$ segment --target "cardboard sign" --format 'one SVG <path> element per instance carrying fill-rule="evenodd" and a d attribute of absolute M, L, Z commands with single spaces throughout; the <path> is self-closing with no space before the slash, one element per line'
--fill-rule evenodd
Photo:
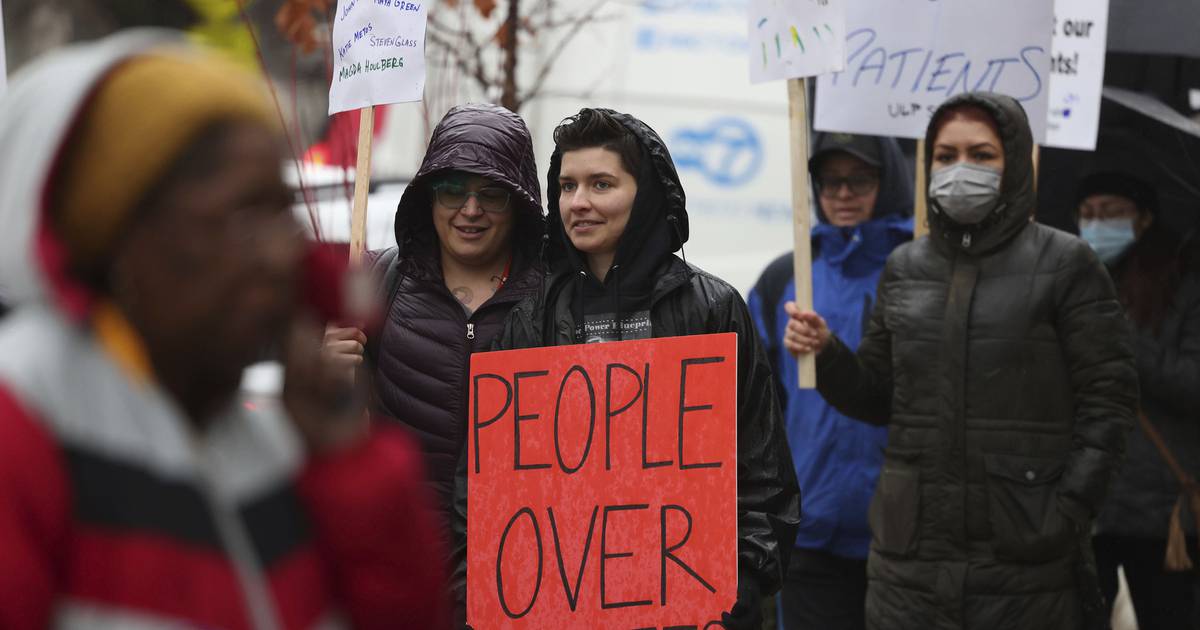
<path fill-rule="evenodd" d="M 1045 0 L 953 0 L 862 0 L 847 7 L 847 62 L 845 71 L 818 79 L 815 126 L 819 130 L 914 138 L 922 138 L 934 109 L 949 97 L 965 92 L 983 90 L 1009 94 L 1020 101 L 1028 114 L 1036 141 L 1045 141 L 1054 4 Z"/>
<path fill-rule="evenodd" d="M 845 64 L 845 9 L 842 0 L 750 0 L 748 10 L 750 46 L 750 72 L 752 84 L 774 80 L 800 78 L 842 70 Z"/>
<path fill-rule="evenodd" d="M 1094 151 L 1097 141 L 1104 70 L 1108 24 L 1108 0 L 1055 0 L 1055 20 L 1053 36 L 1046 146 Z"/>
<path fill-rule="evenodd" d="M 334 65 L 329 100 L 329 114 L 377 105 L 422 100 L 425 79 L 425 32 L 428 0 L 338 0 L 333 27 Z"/>
<path fill-rule="evenodd" d="M 467 618 L 474 628 L 719 628 L 720 615 L 735 603 L 737 589 L 736 334 L 721 334 L 474 354 L 469 385 Z"/>

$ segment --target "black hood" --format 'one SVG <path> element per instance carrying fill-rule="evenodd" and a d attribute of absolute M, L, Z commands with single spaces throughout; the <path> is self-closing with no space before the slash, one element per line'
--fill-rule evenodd
<path fill-rule="evenodd" d="M 878 219 L 890 216 L 909 217 L 913 216 L 914 196 L 914 185 L 911 170 L 898 142 L 894 138 L 874 136 L 861 136 L 861 139 L 877 143 L 879 159 L 880 181 L 879 190 L 871 219 Z M 837 151 L 838 143 L 832 141 L 835 134 L 827 132 L 816 132 L 813 141 L 813 157 L 810 163 L 813 167 L 818 165 L 823 152 L 830 153 Z M 813 197 L 818 218 L 823 224 L 828 222 L 821 203 L 820 195 L 814 192 Z M 814 179 L 818 173 L 813 172 Z"/>
<path fill-rule="evenodd" d="M 551 159 L 548 175 L 548 232 L 557 264 L 566 264 L 577 280 L 573 284 L 575 321 L 582 322 L 594 316 L 613 314 L 618 322 L 625 316 L 648 312 L 657 273 L 665 259 L 681 248 L 688 238 L 688 222 L 683 188 L 668 149 L 659 135 L 645 123 L 629 115 L 603 109 L 598 110 L 611 116 L 635 137 L 641 152 L 640 166 L 634 175 L 638 188 L 629 220 L 618 244 L 612 267 L 602 283 L 591 271 L 584 254 L 578 251 L 569 240 L 560 215 L 558 183 L 563 153 L 556 147 Z"/>
<path fill-rule="evenodd" d="M 432 204 L 429 187 L 430 182 L 438 173 L 455 170 L 482 176 L 499 182 L 511 191 L 515 223 L 513 230 L 514 246 L 529 259 L 535 258 L 544 229 L 544 220 L 536 165 L 530 132 L 520 116 L 502 107 L 489 104 L 469 104 L 455 107 L 446 114 L 434 130 L 421 167 L 402 195 L 395 217 L 395 231 L 397 242 L 403 250 L 406 243 L 430 245 L 437 240 L 432 223 Z"/>
<path fill-rule="evenodd" d="M 674 225 L 670 230 L 670 253 L 679 250 L 689 237 L 688 217 L 686 209 L 685 194 L 673 161 L 664 141 L 652 128 L 633 116 L 607 109 L 596 109 L 614 117 L 617 121 L 634 135 L 642 149 L 643 163 L 642 172 L 634 174 L 638 181 L 640 197 L 643 183 L 651 183 L 661 196 L 661 201 L 653 207 L 647 208 L 654 216 L 636 219 L 642 224 L 653 224 L 660 220 Z M 558 181 L 561 168 L 562 152 L 556 147 L 551 157 L 547 180 L 548 232 L 557 250 L 563 251 L 572 249 L 562 224 L 558 204 L 560 192 Z M 622 240 L 622 246 L 632 231 L 627 228 Z M 635 201 L 635 212 L 639 209 Z M 636 218 L 631 216 L 631 224 Z"/>
<path fill-rule="evenodd" d="M 943 246 L 977 255 L 989 252 L 1003 245 L 1030 223 L 1036 207 L 1032 155 L 1034 145 L 1030 125 L 1025 111 L 1017 100 L 1005 95 L 988 92 L 973 92 L 956 96 L 944 102 L 936 111 L 927 130 L 924 159 L 927 173 L 931 173 L 934 139 L 933 135 L 939 121 L 950 109 L 965 105 L 980 107 L 995 122 L 1003 145 L 1005 162 L 1000 193 L 1000 203 L 996 210 L 976 226 L 963 226 L 949 219 L 929 198 L 928 189 L 924 191 L 929 209 L 930 237 Z"/>

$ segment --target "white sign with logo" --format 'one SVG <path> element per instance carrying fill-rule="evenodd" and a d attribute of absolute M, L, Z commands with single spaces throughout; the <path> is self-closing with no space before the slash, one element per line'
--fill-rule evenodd
<path fill-rule="evenodd" d="M 1018 99 L 1027 111 L 1036 140 L 1045 140 L 1053 21 L 1053 4 L 1044 0 L 953 0 L 862 0 L 847 7 L 847 59 L 845 71 L 818 79 L 815 127 L 822 130 L 915 138 L 923 137 L 932 112 L 947 98 L 965 92 L 983 90 L 1005 93 Z"/>
<path fill-rule="evenodd" d="M 329 100 L 329 114 L 377 105 L 422 100 L 425 79 L 425 32 L 428 0 L 338 0 L 333 26 L 334 64 Z"/>
<path fill-rule="evenodd" d="M 750 0 L 748 10 L 750 49 L 750 74 L 752 83 L 807 77 L 842 70 L 845 64 L 845 8 L 842 0 Z"/>
<path fill-rule="evenodd" d="M 1055 0 L 1055 19 L 1053 37 L 1046 146 L 1086 150 L 1095 150 L 1098 131 L 1108 26 L 1108 0 Z"/>

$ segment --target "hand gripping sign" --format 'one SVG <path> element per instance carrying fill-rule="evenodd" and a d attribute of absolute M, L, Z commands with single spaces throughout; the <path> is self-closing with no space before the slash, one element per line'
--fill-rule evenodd
<path fill-rule="evenodd" d="M 507 628 L 719 628 L 720 613 L 730 609 L 737 595 L 737 375 L 735 333 L 474 354 L 469 393 L 467 614 L 470 625 L 479 630 Z"/>

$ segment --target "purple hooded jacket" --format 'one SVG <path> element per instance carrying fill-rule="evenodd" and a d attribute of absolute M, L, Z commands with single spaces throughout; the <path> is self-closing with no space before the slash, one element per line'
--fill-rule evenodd
<path fill-rule="evenodd" d="M 467 413 L 467 383 L 472 352 L 487 350 L 513 305 L 537 292 L 541 282 L 540 247 L 545 229 L 531 136 L 521 117 L 496 105 L 466 105 L 452 108 L 434 130 L 424 161 L 399 202 L 395 222 L 398 248 L 381 252 L 374 267 L 384 278 L 391 269 L 389 305 L 380 333 L 368 346 L 375 410 L 409 429 L 418 438 L 427 461 L 428 476 L 442 509 L 447 511 L 453 492 L 455 466 L 465 444 Z M 439 174 L 454 169 L 490 178 L 510 189 L 514 215 L 512 267 L 506 284 L 470 316 L 445 286 L 440 263 L 438 239 L 432 223 L 432 202 L 429 185 Z"/>

